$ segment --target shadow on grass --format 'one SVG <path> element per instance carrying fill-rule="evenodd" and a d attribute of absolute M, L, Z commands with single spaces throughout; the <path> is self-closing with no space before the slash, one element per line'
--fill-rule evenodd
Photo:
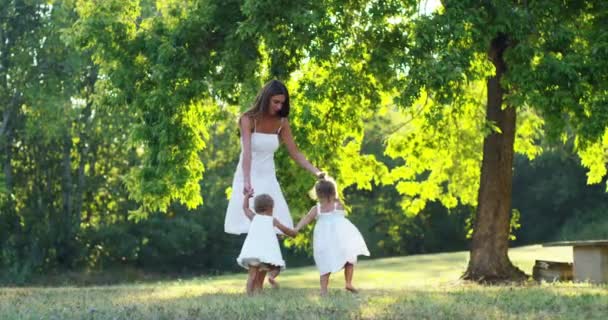
<path fill-rule="evenodd" d="M 28 292 L 24 289 L 4 291 L 0 296 L 0 318 L 5 319 L 164 319 L 604 319 L 608 311 L 608 291 L 605 287 L 566 284 L 558 285 L 485 287 L 474 285 L 435 286 L 417 289 L 378 289 L 362 290 L 360 294 L 352 294 L 342 289 L 332 288 L 328 297 L 319 297 L 318 287 L 284 287 L 277 290 L 267 289 L 261 294 L 251 297 L 246 296 L 242 287 L 216 287 L 193 284 L 167 286 L 107 287 L 89 288 L 41 289 Z"/>
<path fill-rule="evenodd" d="M 146 295 L 146 289 L 123 291 L 115 291 L 108 288 L 101 288 L 87 292 L 80 292 L 81 295 L 63 293 L 65 298 L 58 297 L 58 290 L 47 290 L 47 294 L 37 294 L 33 301 L 31 296 L 16 297 L 8 308 L 0 308 L 0 319 L 81 319 L 85 318 L 94 319 L 344 319 L 353 317 L 365 301 L 361 296 L 351 294 L 347 292 L 335 290 L 327 297 L 319 297 L 318 289 L 300 288 L 279 289 L 277 290 L 269 289 L 253 297 L 245 296 L 244 291 L 201 293 L 183 291 L 178 295 L 172 295 L 170 291 L 160 295 Z"/>
<path fill-rule="evenodd" d="M 539 287 L 480 287 L 470 290 L 456 287 L 449 291 L 410 291 L 399 293 L 380 293 L 370 298 L 366 308 L 362 309 L 360 314 L 362 318 L 397 319 L 605 319 L 608 312 L 608 292 L 600 288 L 566 288 Z"/>

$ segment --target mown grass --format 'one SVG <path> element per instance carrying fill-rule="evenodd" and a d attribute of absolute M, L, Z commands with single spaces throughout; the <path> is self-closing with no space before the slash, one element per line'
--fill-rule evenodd
<path fill-rule="evenodd" d="M 314 267 L 287 269 L 280 277 L 281 289 L 275 290 L 268 289 L 261 295 L 248 298 L 244 293 L 245 273 L 225 276 L 207 277 L 142 284 L 84 287 L 52 287 L 0 288 L 0 319 L 604 319 L 608 318 L 608 287 L 582 283 L 537 284 L 532 282 L 521 285 L 483 286 L 457 280 L 466 266 L 468 252 L 455 252 L 361 261 L 355 271 L 355 283 L 362 291 L 355 296 L 343 290 L 343 277 L 341 273 L 332 276 L 330 296 L 324 297 L 318 296 L 318 275 Z M 530 274 L 535 259 L 571 261 L 571 248 L 543 248 L 538 245 L 511 249 L 511 259 L 523 270 Z"/>

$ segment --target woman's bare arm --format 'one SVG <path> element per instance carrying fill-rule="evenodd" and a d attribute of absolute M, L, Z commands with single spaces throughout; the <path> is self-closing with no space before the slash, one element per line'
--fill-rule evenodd
<path fill-rule="evenodd" d="M 291 158 L 299 165 L 303 168 L 315 175 L 317 175 L 322 172 L 309 162 L 304 155 L 300 152 L 295 143 L 290 128 L 289 121 L 285 118 L 283 126 L 280 132 L 280 136 L 286 147 Z"/>
<path fill-rule="evenodd" d="M 242 144 L 242 151 L 243 155 L 242 164 L 244 183 L 244 188 L 243 192 L 246 193 L 251 191 L 251 160 L 252 156 L 251 147 L 251 118 L 246 115 L 242 115 L 239 121 Z"/>

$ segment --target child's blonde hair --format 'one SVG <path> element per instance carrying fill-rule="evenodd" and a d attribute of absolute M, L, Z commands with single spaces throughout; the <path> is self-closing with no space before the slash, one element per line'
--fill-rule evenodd
<path fill-rule="evenodd" d="M 337 198 L 337 187 L 335 182 L 332 178 L 322 174 L 319 178 L 314 187 L 315 193 L 317 199 L 324 198 Z"/>
<path fill-rule="evenodd" d="M 254 198 L 254 208 L 255 212 L 259 213 L 262 212 L 266 212 L 273 209 L 274 205 L 274 201 L 270 195 L 266 194 L 260 194 Z"/>

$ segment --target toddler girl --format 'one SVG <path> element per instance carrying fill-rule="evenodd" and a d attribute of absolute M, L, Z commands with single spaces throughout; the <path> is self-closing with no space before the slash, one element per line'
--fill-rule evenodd
<path fill-rule="evenodd" d="M 285 263 L 282 257 L 276 233 L 273 227 L 276 227 L 285 234 L 293 237 L 297 234 L 294 230 L 287 227 L 280 223 L 273 215 L 274 200 L 267 194 L 263 194 L 259 195 L 254 198 L 254 206 L 255 212 L 249 208 L 249 200 L 253 194 L 251 191 L 245 195 L 243 203 L 243 209 L 246 216 L 251 222 L 248 232 L 240 253 L 237 259 L 237 263 L 243 267 L 249 270 L 246 290 L 249 295 L 261 291 L 267 271 L 275 271 L 285 268 Z"/>
<path fill-rule="evenodd" d="M 315 185 L 315 192 L 319 202 L 316 206 L 312 207 L 309 212 L 296 226 L 296 232 L 316 218 L 317 220 L 313 234 L 313 252 L 316 265 L 320 273 L 320 279 L 321 295 L 326 295 L 330 274 L 339 271 L 344 268 L 346 290 L 356 293 L 357 291 L 352 284 L 353 274 L 358 255 L 369 256 L 369 251 L 362 236 L 358 230 L 345 216 L 344 208 L 337 198 L 337 189 L 334 181 L 322 175 Z"/>

